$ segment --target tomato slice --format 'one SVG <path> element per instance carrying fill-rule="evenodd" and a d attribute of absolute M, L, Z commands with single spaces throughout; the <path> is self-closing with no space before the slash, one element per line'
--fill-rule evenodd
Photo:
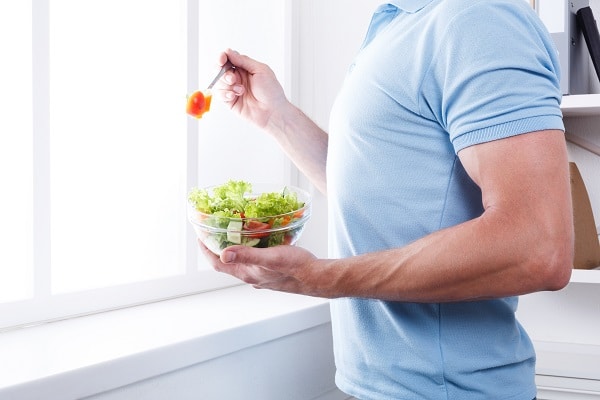
<path fill-rule="evenodd" d="M 249 231 L 258 231 L 256 232 L 252 232 L 247 234 L 248 237 L 256 238 L 260 238 L 265 237 L 270 235 L 270 232 L 264 232 L 272 227 L 269 224 L 254 220 L 248 220 L 244 225 L 244 230 Z"/>
<path fill-rule="evenodd" d="M 209 111 L 211 103 L 212 97 L 211 93 L 205 93 L 201 91 L 196 91 L 189 96 L 187 100 L 186 112 L 190 115 L 197 118 L 201 118 L 205 112 Z"/>

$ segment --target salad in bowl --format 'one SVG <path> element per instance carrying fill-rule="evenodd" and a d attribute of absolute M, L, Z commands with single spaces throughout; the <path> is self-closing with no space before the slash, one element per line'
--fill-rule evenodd
<path fill-rule="evenodd" d="M 254 185 L 245 181 L 230 180 L 223 185 L 192 189 L 188 195 L 188 218 L 198 237 L 207 248 L 219 256 L 224 248 L 233 245 L 241 245 L 266 248 L 281 245 L 294 245 L 298 240 L 311 213 L 311 195 L 307 192 L 294 186 Z"/>

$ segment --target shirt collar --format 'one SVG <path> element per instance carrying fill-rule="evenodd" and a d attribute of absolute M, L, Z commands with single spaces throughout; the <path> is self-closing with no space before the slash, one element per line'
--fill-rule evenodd
<path fill-rule="evenodd" d="M 419 11 L 434 0 L 389 0 L 389 4 L 392 4 L 402 10 L 409 13 L 413 13 Z"/>

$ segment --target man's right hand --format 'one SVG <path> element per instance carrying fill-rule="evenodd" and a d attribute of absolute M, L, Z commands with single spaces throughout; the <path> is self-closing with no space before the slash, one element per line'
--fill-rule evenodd
<path fill-rule="evenodd" d="M 212 91 L 235 111 L 261 128 L 266 128 L 274 112 L 284 109 L 288 102 L 283 89 L 271 68 L 267 65 L 259 62 L 234 50 L 228 49 L 220 55 L 219 61 L 221 66 L 228 60 L 234 65 L 236 69 L 228 70 Z"/>

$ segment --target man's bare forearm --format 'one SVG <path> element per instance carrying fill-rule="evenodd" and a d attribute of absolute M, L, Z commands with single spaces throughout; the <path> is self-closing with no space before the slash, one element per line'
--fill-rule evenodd
<path fill-rule="evenodd" d="M 290 103 L 287 104 L 271 116 L 266 129 L 278 142 L 283 150 L 292 161 L 324 195 L 327 191 L 326 178 L 325 174 L 328 142 L 328 135 L 299 109 Z"/>
<path fill-rule="evenodd" d="M 571 258 L 570 247 L 561 237 L 544 231 L 545 227 L 541 225 L 528 227 L 503 216 L 488 215 L 431 234 L 404 247 L 337 260 L 320 260 L 322 271 L 327 278 L 319 278 L 322 284 L 327 282 L 333 290 L 330 297 L 356 297 L 375 298 L 393 301 L 431 302 L 467 301 L 518 295 L 543 290 L 555 290 L 561 288 L 568 280 L 569 262 Z"/>

